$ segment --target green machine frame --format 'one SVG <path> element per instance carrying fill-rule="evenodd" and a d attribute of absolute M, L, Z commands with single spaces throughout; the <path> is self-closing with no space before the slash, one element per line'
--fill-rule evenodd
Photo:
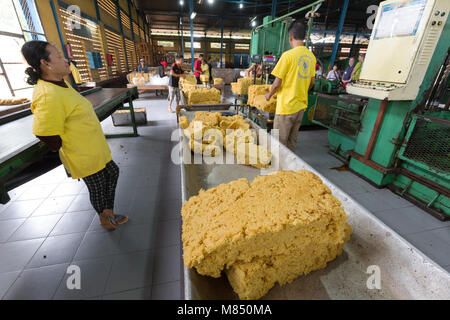
<path fill-rule="evenodd" d="M 351 156 L 349 167 L 352 171 L 379 187 L 387 187 L 424 209 L 441 220 L 446 220 L 450 218 L 450 200 L 449 151 L 450 132 L 449 109 L 440 109 L 430 114 L 425 109 L 425 97 L 429 96 L 435 85 L 439 74 L 444 70 L 448 70 L 449 64 L 448 53 L 450 49 L 450 25 L 448 17 L 445 26 L 437 45 L 415 101 L 389 101 L 370 98 L 362 118 L 361 129 L 357 138 L 354 150 L 347 153 Z M 410 153 L 413 145 L 416 153 Z M 439 148 L 432 147 L 437 143 Z M 444 146 L 439 144 L 441 139 Z M 440 141 L 433 141 L 433 137 Z"/>

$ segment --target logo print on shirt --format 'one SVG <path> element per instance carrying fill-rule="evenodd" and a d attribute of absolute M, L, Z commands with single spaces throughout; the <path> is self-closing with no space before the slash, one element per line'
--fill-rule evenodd
<path fill-rule="evenodd" d="M 301 56 L 298 61 L 298 76 L 301 78 L 305 79 L 310 78 L 310 66 L 312 65 L 312 61 L 311 57 L 304 55 L 305 56 Z"/>

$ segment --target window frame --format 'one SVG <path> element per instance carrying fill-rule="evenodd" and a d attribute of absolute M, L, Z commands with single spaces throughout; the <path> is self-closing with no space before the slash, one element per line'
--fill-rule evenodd
<path fill-rule="evenodd" d="M 34 6 L 33 10 L 28 9 L 33 18 L 38 20 L 41 28 L 44 33 L 42 33 L 30 30 L 25 30 L 22 25 L 16 6 L 16 1 L 12 0 L 9 0 L 12 4 L 14 10 L 15 16 L 20 26 L 21 34 L 12 32 L 4 31 L 0 31 L 0 35 L 8 37 L 21 39 L 26 43 L 25 33 L 36 35 L 43 37 L 47 39 L 45 31 L 43 27 L 41 17 L 37 6 L 35 1 L 32 2 Z M 6 83 L 10 92 L 12 97 L 16 97 L 16 91 L 26 90 L 31 88 L 34 86 L 26 86 L 26 83 L 24 82 L 25 87 L 13 88 L 9 77 L 6 71 L 5 65 L 24 64 L 21 62 L 3 62 L 0 56 L 0 77 L 4 77 Z M 25 1 L 25 2 L 28 7 L 28 1 Z"/>

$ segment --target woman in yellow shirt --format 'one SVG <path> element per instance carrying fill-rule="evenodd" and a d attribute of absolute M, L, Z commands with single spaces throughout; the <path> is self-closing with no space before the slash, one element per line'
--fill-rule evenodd
<path fill-rule="evenodd" d="M 67 61 L 55 45 L 42 41 L 31 41 L 24 44 L 21 50 L 23 55 L 29 66 L 25 72 L 28 76 L 27 83 L 34 86 L 31 108 L 34 115 L 32 133 L 48 145 L 53 152 L 59 151 L 60 158 L 64 166 L 73 179 L 83 179 L 88 188 L 92 205 L 98 213 L 101 225 L 106 229 L 113 230 L 119 225 L 128 221 L 128 217 L 114 214 L 114 198 L 119 172 L 119 168 L 112 159 L 110 150 L 98 119 L 91 103 L 70 86 L 63 78 L 72 72 Z"/>

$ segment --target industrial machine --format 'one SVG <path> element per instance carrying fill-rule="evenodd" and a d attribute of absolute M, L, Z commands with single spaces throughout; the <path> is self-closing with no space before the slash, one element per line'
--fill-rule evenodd
<path fill-rule="evenodd" d="M 257 55 L 272 55 L 278 58 L 282 55 L 283 52 L 290 49 L 288 33 L 287 30 L 293 19 L 288 18 L 270 23 L 273 19 L 271 16 L 264 17 L 262 26 L 253 30 L 252 33 L 250 48 L 250 56 Z"/>
<path fill-rule="evenodd" d="M 329 118 L 328 122 L 339 129 L 340 136 L 333 144 L 340 144 L 349 160 L 349 169 L 378 187 L 387 187 L 439 218 L 443 220 L 450 218 L 450 116 L 448 95 L 449 89 L 449 63 L 450 25 L 448 18 L 450 10 L 450 2 L 446 0 L 388 0 L 380 4 L 361 73 L 360 80 L 347 86 L 347 91 L 353 100 L 356 95 L 364 104 L 358 108 L 352 103 L 319 96 L 316 106 L 315 117 L 318 121 Z"/>

